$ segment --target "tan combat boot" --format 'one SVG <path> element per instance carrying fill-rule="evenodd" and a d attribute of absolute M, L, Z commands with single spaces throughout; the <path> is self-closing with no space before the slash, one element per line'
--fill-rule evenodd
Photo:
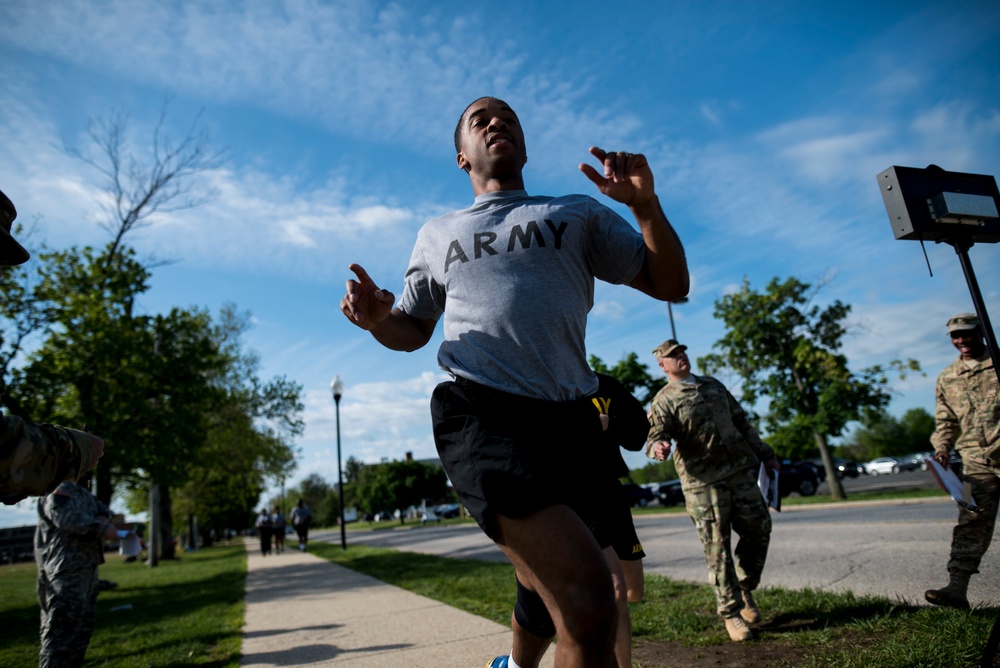
<path fill-rule="evenodd" d="M 752 592 L 744 589 L 742 592 L 744 607 L 739 614 L 747 624 L 754 624 L 760 621 L 761 616 L 758 608 L 753 598 Z"/>
<path fill-rule="evenodd" d="M 959 571 L 950 572 L 950 583 L 942 589 L 934 590 L 926 590 L 925 599 L 934 605 L 962 609 L 969 609 L 970 605 L 967 598 L 967 591 L 971 573 Z"/>
<path fill-rule="evenodd" d="M 753 639 L 752 631 L 741 616 L 737 615 L 725 619 L 725 625 L 730 637 L 733 642 L 740 642 Z"/>

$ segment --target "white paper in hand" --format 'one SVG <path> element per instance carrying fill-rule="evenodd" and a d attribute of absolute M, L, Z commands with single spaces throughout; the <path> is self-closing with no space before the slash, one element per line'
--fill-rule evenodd
<path fill-rule="evenodd" d="M 977 510 L 975 500 L 971 497 L 966 501 L 964 497 L 963 484 L 956 474 L 949 468 L 942 467 L 934 458 L 924 458 L 929 465 L 931 471 L 941 488 L 945 491 L 960 505 L 970 510 Z"/>
<path fill-rule="evenodd" d="M 128 557 L 137 556 L 141 550 L 141 544 L 136 534 L 132 531 L 118 530 L 118 536 L 120 540 L 120 544 L 119 553 L 124 556 Z"/>
<path fill-rule="evenodd" d="M 778 478 L 779 472 L 767 468 L 761 463 L 758 476 L 758 485 L 760 489 L 766 505 L 771 507 L 780 512 L 781 508 L 781 500 L 778 482 Z"/>

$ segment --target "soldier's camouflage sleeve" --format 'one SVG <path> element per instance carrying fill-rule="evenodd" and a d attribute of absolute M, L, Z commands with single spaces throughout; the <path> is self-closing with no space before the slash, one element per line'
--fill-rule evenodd
<path fill-rule="evenodd" d="M 0 428 L 0 502 L 7 504 L 15 503 L 28 496 L 39 496 L 49 493 L 61 482 L 71 475 L 78 476 L 90 469 L 95 462 L 95 444 L 88 434 L 74 430 L 47 424 L 35 424 L 14 416 L 3 416 L 3 422 Z"/>
<path fill-rule="evenodd" d="M 953 449 L 961 431 L 959 418 L 952 406 L 949 399 L 961 397 L 950 397 L 957 394 L 953 391 L 949 391 L 950 381 L 949 372 L 952 368 L 949 366 L 938 378 L 936 385 L 935 429 L 930 438 L 931 443 L 936 453 L 948 453 Z"/>
<path fill-rule="evenodd" d="M 654 397 L 651 403 L 649 422 L 649 429 L 645 451 L 646 456 L 652 459 L 656 458 L 654 447 L 658 441 L 673 441 L 671 434 L 675 427 L 674 419 L 669 398 L 669 385 L 662 388 Z"/>
<path fill-rule="evenodd" d="M 772 448 L 761 439 L 756 429 L 750 421 L 745 411 L 739 403 L 727 389 L 726 393 L 734 426 L 739 430 L 758 458 L 762 463 L 775 459 L 775 454 Z"/>

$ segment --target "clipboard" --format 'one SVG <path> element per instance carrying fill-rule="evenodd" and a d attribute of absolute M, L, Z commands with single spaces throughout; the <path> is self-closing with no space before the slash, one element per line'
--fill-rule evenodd
<path fill-rule="evenodd" d="M 929 469 L 940 487 L 947 493 L 962 507 L 974 512 L 979 511 L 974 499 L 970 497 L 967 502 L 964 497 L 963 483 L 953 471 L 940 465 L 935 459 L 926 457 L 925 460 L 928 464 Z"/>
<path fill-rule="evenodd" d="M 766 506 L 773 508 L 780 513 L 781 510 L 781 499 L 778 481 L 779 472 L 767 468 L 761 463 L 758 475 L 758 485 L 764 499 Z"/>

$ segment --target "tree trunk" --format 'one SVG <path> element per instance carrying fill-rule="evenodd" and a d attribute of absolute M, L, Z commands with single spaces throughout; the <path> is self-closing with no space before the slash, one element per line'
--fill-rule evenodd
<path fill-rule="evenodd" d="M 95 486 L 95 496 L 103 503 L 111 508 L 111 498 L 113 494 L 113 490 L 110 467 L 103 462 L 100 461 L 94 472 Z"/>
<path fill-rule="evenodd" d="M 169 486 L 162 484 L 160 498 L 160 521 L 161 555 L 163 559 L 176 559 L 176 552 L 173 540 L 172 503 Z"/>
<path fill-rule="evenodd" d="M 150 492 L 149 521 L 149 526 L 147 546 L 148 559 L 147 562 L 150 567 L 157 567 L 159 558 L 160 528 L 159 505 L 160 507 L 160 486 L 154 483 L 151 487 Z"/>
<path fill-rule="evenodd" d="M 198 550 L 199 529 L 196 515 L 192 514 L 189 514 L 187 524 L 187 534 L 188 540 L 186 548 L 191 551 Z"/>
<path fill-rule="evenodd" d="M 833 463 L 829 450 L 825 435 L 818 432 L 814 432 L 814 437 L 822 458 L 829 488 L 833 500 L 846 500 L 846 495 L 843 489 L 842 481 L 837 474 L 837 470 Z"/>

